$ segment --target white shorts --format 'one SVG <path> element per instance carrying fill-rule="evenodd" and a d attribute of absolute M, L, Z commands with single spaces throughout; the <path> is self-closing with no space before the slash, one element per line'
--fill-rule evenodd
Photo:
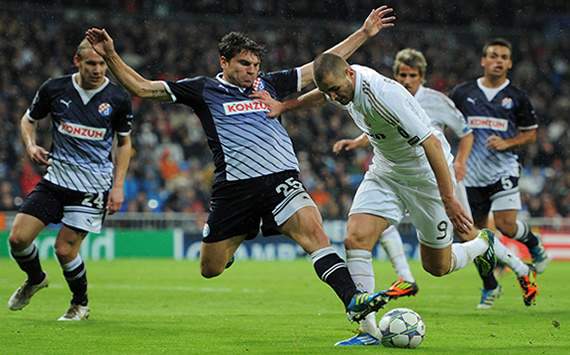
<path fill-rule="evenodd" d="M 385 175 L 381 175 L 367 171 L 355 195 L 349 215 L 361 213 L 369 214 L 386 218 L 392 225 L 399 224 L 405 214 L 409 212 L 412 223 L 416 227 L 419 243 L 434 248 L 445 248 L 453 242 L 453 226 L 446 214 L 434 176 L 426 175 L 424 179 L 397 179 Z"/>

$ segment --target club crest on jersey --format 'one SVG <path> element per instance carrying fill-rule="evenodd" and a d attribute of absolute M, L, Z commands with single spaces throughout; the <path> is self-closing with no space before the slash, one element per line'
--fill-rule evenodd
<path fill-rule="evenodd" d="M 106 128 L 98 128 L 81 125 L 67 122 L 61 122 L 58 127 L 58 131 L 63 134 L 76 138 L 99 141 L 104 139 L 106 131 Z"/>
<path fill-rule="evenodd" d="M 260 101 L 248 100 L 243 101 L 227 102 L 223 104 L 224 111 L 226 115 L 244 114 L 254 112 L 269 112 L 269 109 L 267 105 Z"/>
<path fill-rule="evenodd" d="M 105 102 L 103 103 L 101 103 L 98 108 L 98 111 L 102 116 L 107 117 L 112 113 L 112 108 L 110 104 Z"/>
<path fill-rule="evenodd" d="M 501 103 L 502 107 L 508 110 L 512 108 L 513 106 L 513 102 L 512 98 L 508 97 L 506 97 L 502 99 Z"/>
<path fill-rule="evenodd" d="M 253 90 L 255 91 L 259 91 L 264 90 L 264 85 L 262 80 L 259 77 L 254 81 L 253 86 Z"/>

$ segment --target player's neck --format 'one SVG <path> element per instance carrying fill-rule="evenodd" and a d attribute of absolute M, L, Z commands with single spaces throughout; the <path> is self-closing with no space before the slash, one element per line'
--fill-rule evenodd
<path fill-rule="evenodd" d="M 482 79 L 481 83 L 484 87 L 491 88 L 497 88 L 504 84 L 507 80 L 507 76 L 496 77 L 484 76 Z"/>
<path fill-rule="evenodd" d="M 105 83 L 105 80 L 102 80 L 101 83 L 98 84 L 94 86 L 92 86 L 83 81 L 81 74 L 76 74 L 78 75 L 74 75 L 73 78 L 78 86 L 85 90 L 95 90 Z"/>

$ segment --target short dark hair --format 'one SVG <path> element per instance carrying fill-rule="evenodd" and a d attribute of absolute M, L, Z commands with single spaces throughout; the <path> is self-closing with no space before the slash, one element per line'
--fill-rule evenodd
<path fill-rule="evenodd" d="M 239 32 L 230 32 L 222 37 L 222 38 L 218 44 L 219 55 L 225 57 L 228 61 L 236 55 L 240 53 L 245 50 L 254 54 L 261 60 L 265 51 L 264 46 L 259 44 L 248 37 L 244 34 Z"/>
<path fill-rule="evenodd" d="M 323 53 L 316 58 L 313 63 L 314 79 L 317 84 L 323 81 L 325 77 L 330 74 L 337 75 L 341 74 L 348 65 L 348 63 L 341 57 L 337 55 L 330 53 Z"/>
<path fill-rule="evenodd" d="M 485 57 L 487 53 L 487 49 L 491 46 L 502 46 L 508 48 L 511 53 L 512 53 L 512 47 L 511 43 L 507 40 L 503 38 L 494 38 L 494 39 L 487 41 L 483 47 L 482 52 L 482 57 Z"/>

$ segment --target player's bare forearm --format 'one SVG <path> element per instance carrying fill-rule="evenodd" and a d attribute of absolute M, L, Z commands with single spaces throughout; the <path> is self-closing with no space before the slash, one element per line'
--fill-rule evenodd
<path fill-rule="evenodd" d="M 456 161 L 463 165 L 465 165 L 471 152 L 474 140 L 474 138 L 473 133 L 469 133 L 461 138 L 459 142 L 456 157 Z"/>
<path fill-rule="evenodd" d="M 326 101 L 324 96 L 318 89 L 314 89 L 309 92 L 298 97 L 286 100 L 281 103 L 280 112 L 283 113 L 289 111 L 309 108 L 318 106 L 323 105 Z"/>
<path fill-rule="evenodd" d="M 395 26 L 394 25 L 395 16 L 388 16 L 392 13 L 393 9 L 386 6 L 382 6 L 373 10 L 365 20 L 361 27 L 354 32 L 342 41 L 325 52 L 335 54 L 346 60 L 370 38 L 375 36 L 380 31 L 384 28 Z M 312 82 L 313 76 L 313 62 L 301 66 L 301 84 L 303 88 Z"/>
<path fill-rule="evenodd" d="M 26 113 L 21 119 L 20 126 L 21 130 L 20 131 L 22 141 L 27 150 L 29 146 L 36 145 L 36 124 L 30 121 Z"/>
<path fill-rule="evenodd" d="M 104 57 L 108 67 L 122 85 L 132 94 L 141 98 L 158 100 L 163 101 L 169 101 L 170 97 L 164 86 L 161 82 L 147 80 L 132 68 L 126 64 L 116 52 L 114 52 Z"/>
<path fill-rule="evenodd" d="M 520 131 L 515 137 L 505 139 L 495 135 L 489 136 L 486 143 L 488 148 L 493 150 L 502 151 L 510 150 L 532 143 L 536 142 L 536 128 L 531 130 Z"/>
<path fill-rule="evenodd" d="M 437 137 L 432 134 L 422 144 L 426 154 L 427 158 L 436 178 L 441 197 L 444 203 L 453 199 L 454 199 L 454 190 L 448 164 L 444 155 L 441 143 Z"/>
<path fill-rule="evenodd" d="M 132 149 L 132 145 L 130 136 L 125 136 L 117 135 L 117 144 L 114 149 L 115 151 L 113 155 L 114 157 L 114 169 L 113 184 L 113 188 L 123 188 L 131 156 Z"/>

